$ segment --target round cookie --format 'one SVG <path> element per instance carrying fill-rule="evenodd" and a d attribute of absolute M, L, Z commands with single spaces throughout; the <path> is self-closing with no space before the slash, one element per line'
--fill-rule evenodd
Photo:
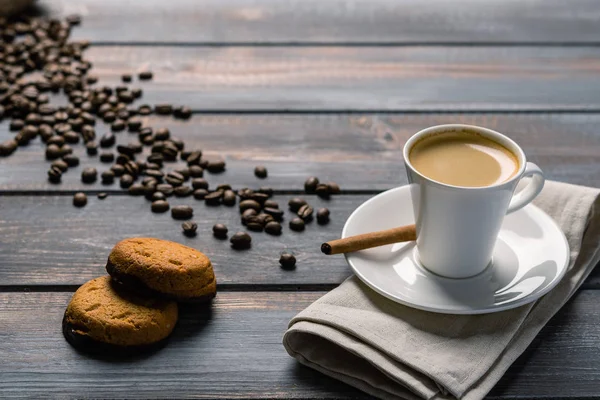
<path fill-rule="evenodd" d="M 129 238 L 121 241 L 115 245 L 108 258 L 106 269 L 111 277 L 126 288 L 146 295 L 159 296 L 185 302 L 203 302 L 208 301 L 216 295 L 216 280 L 210 259 L 202 253 L 192 248 L 174 242 L 152 238 Z"/>
<path fill-rule="evenodd" d="M 178 306 L 174 301 L 145 298 L 123 292 L 116 287 L 108 275 L 89 281 L 80 287 L 74 294 L 65 312 L 62 325 L 65 338 L 75 347 L 88 352 L 106 352 L 124 354 L 134 353 L 160 347 L 166 340 L 173 330 L 178 318 Z"/>

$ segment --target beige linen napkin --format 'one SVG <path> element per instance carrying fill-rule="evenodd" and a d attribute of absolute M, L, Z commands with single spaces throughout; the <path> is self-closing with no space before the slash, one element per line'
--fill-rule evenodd
<path fill-rule="evenodd" d="M 504 312 L 472 316 L 446 315 L 417 310 L 398 304 L 375 293 L 353 276 L 297 315 L 291 322 L 283 340 L 287 352 L 302 363 L 378 397 L 388 399 L 438 399 L 449 398 L 480 399 L 485 396 L 546 323 L 565 303 L 581 284 L 600 260 L 600 190 L 555 182 L 547 182 L 543 192 L 535 201 L 536 205 L 554 218 L 565 232 L 571 250 L 569 269 L 560 283 L 537 302 Z"/>

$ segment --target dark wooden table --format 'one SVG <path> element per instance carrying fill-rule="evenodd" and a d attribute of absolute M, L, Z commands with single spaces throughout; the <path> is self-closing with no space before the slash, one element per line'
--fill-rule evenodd
<path fill-rule="evenodd" d="M 208 177 L 213 184 L 228 182 L 236 187 L 268 185 L 276 189 L 276 199 L 286 202 L 311 174 L 340 183 L 344 192 L 328 202 L 308 195 L 311 204 L 330 207 L 333 221 L 324 228 L 312 223 L 304 233 L 287 232 L 275 238 L 256 233 L 252 250 L 234 253 L 227 244 L 211 238 L 210 227 L 222 221 L 235 231 L 240 225 L 237 213 L 224 207 L 208 211 L 200 201 L 180 200 L 195 207 L 200 234 L 191 240 L 182 236 L 178 223 L 166 215 L 151 214 L 146 199 L 128 197 L 118 186 L 82 185 L 78 174 L 83 166 L 107 167 L 77 148 L 83 164 L 64 177 L 62 186 L 48 184 L 42 144 L 35 142 L 12 157 L 0 159 L 0 397 L 97 397 L 348 398 L 363 397 L 363 393 L 301 366 L 286 354 L 280 342 L 289 319 L 351 274 L 342 257 L 323 258 L 317 251 L 322 240 L 336 237 L 352 210 L 376 192 L 407 183 L 401 159 L 401 146 L 412 133 L 431 125 L 454 122 L 478 124 L 504 132 L 521 144 L 531 160 L 540 165 L 550 179 L 598 187 L 600 183 L 600 14 L 596 0 L 456 0 L 285 0 L 149 0 L 133 2 L 118 0 L 39 0 L 42 12 L 56 17 L 79 12 L 85 19 L 73 36 L 93 42 L 87 53 L 102 83 L 117 85 L 120 74 L 150 67 L 155 73 L 155 80 L 143 85 L 145 103 L 172 102 L 189 105 L 196 114 L 184 123 L 161 117 L 147 117 L 145 123 L 168 127 L 191 146 L 227 157 L 227 173 Z M 74 290 L 85 281 L 103 274 L 107 254 L 119 239 L 142 234 L 179 241 L 206 252 L 214 262 L 220 291 L 210 313 L 186 310 L 170 344 L 157 354 L 120 362 L 109 362 L 80 355 L 64 341 L 60 329 L 61 314 Z M 495 399 L 552 398 L 599 398 L 600 386 L 600 277 L 596 272 L 550 323 L 488 396 Z M 73 208 L 71 195 L 78 189 L 92 194 L 108 189 L 111 197 L 101 202 L 92 195 L 85 209 Z M 277 267 L 278 253 L 286 248 L 297 253 L 298 268 L 290 273 Z M 270 178 L 259 182 L 251 172 L 258 163 L 268 166 Z M 6 122 L 0 125 L 0 142 L 11 136 Z"/>

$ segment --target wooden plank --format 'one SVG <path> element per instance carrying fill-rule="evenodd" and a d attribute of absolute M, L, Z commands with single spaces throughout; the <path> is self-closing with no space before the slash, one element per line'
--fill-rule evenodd
<path fill-rule="evenodd" d="M 292 232 L 287 225 L 293 214 L 286 211 L 283 235 L 278 236 L 249 232 L 253 238 L 252 249 L 241 251 L 230 249 L 230 242 L 213 238 L 212 227 L 215 223 L 225 223 L 232 234 L 243 229 L 237 207 L 212 207 L 192 198 L 169 198 L 170 205 L 187 204 L 194 207 L 198 231 L 197 238 L 188 238 L 182 234 L 181 222 L 171 218 L 170 213 L 155 214 L 150 211 L 150 202 L 142 197 L 110 196 L 103 201 L 89 195 L 87 207 L 79 209 L 72 206 L 72 196 L 0 196 L 0 285 L 35 285 L 80 284 L 94 277 L 105 274 L 106 259 L 115 243 L 124 238 L 136 236 L 147 236 L 176 241 L 203 251 L 211 258 L 219 284 L 320 285 L 325 284 L 336 285 L 350 275 L 350 269 L 342 256 L 329 257 L 320 253 L 321 242 L 339 237 L 344 223 L 352 211 L 370 196 L 338 196 L 328 201 L 312 196 L 304 196 L 314 208 L 327 207 L 331 210 L 331 222 L 323 227 L 315 222 L 308 224 L 304 232 Z M 280 251 L 292 251 L 297 259 L 296 271 L 283 271 L 278 264 Z M 292 196 L 275 196 L 281 207 L 287 210 L 287 201 Z"/>
<path fill-rule="evenodd" d="M 90 39 L 95 42 L 141 42 L 220 43 L 225 42 L 248 43 L 420 43 L 428 42 L 443 43 L 465 42 L 470 43 L 555 43 L 576 42 L 581 43 L 598 42 L 600 28 L 597 23 L 596 4 L 593 0 L 577 0 L 566 2 L 559 0 L 547 0 L 541 3 L 533 0 L 486 1 L 464 0 L 451 2 L 439 0 L 425 2 L 417 0 L 340 0 L 330 1 L 308 0 L 292 0 L 284 2 L 273 0 L 244 1 L 192 0 L 125 2 L 118 0 L 44 0 L 39 2 L 41 8 L 51 15 L 62 16 L 77 12 L 85 17 L 82 26 L 74 31 L 74 37 Z"/>
<path fill-rule="evenodd" d="M 530 160 L 538 164 L 550 179 L 591 186 L 600 187 L 600 114 L 434 114 L 412 115 L 408 114 L 308 115 L 272 115 L 196 115 L 189 121 L 180 122 L 164 117 L 151 117 L 143 119 L 146 125 L 157 127 L 168 127 L 174 135 L 184 140 L 189 148 L 202 148 L 208 156 L 223 155 L 227 162 L 227 171 L 217 175 L 205 174 L 211 184 L 229 183 L 237 187 L 268 185 L 280 190 L 302 190 L 304 180 L 311 175 L 338 182 L 344 190 L 383 190 L 407 183 L 402 158 L 402 148 L 406 140 L 414 133 L 429 126 L 447 123 L 462 123 L 483 126 L 505 133 L 522 145 Z M 0 191 L 40 190 L 55 191 L 90 189 L 120 190 L 118 183 L 106 186 L 100 184 L 84 185 L 80 179 L 81 170 L 87 166 L 94 166 L 101 172 L 110 166 L 100 163 L 97 156 L 90 157 L 86 155 L 82 144 L 74 145 L 75 153 L 81 157 L 81 165 L 64 174 L 62 185 L 47 183 L 46 174 L 49 164 L 44 158 L 42 144 L 37 140 L 8 158 L 0 158 Z M 269 177 L 264 180 L 255 179 L 252 168 L 260 164 L 268 166 Z M 14 136 L 6 122 L 0 125 L 0 142 Z M 136 139 L 135 134 L 119 133 L 116 141 L 124 144 Z M 109 130 L 102 123 L 97 128 L 98 136 Z"/>
<path fill-rule="evenodd" d="M 200 111 L 231 110 L 263 111 L 270 110 L 462 110 L 582 110 L 599 110 L 600 72 L 600 48 L 594 47 L 295 47 L 178 47 L 144 46 L 102 46 L 92 48 L 86 53 L 102 83 L 119 84 L 121 74 L 134 72 L 142 68 L 151 68 L 155 73 L 154 80 L 141 85 L 145 91 L 144 102 L 153 103 L 171 102 L 182 103 Z"/>
<path fill-rule="evenodd" d="M 150 398 L 349 398 L 364 397 L 360 392 L 299 365 L 287 355 L 280 342 L 288 321 L 297 313 L 321 296 L 323 292 L 287 293 L 266 292 L 258 293 L 219 293 L 211 311 L 192 309 L 182 310 L 180 321 L 169 344 L 163 349 L 153 354 L 119 362 L 92 358 L 77 353 L 63 339 L 60 326 L 63 311 L 72 293 L 0 293 L 0 353 L 3 361 L 0 365 L 0 397 L 113 397 Z M 582 291 L 546 326 L 528 351 L 517 360 L 490 395 L 490 399 L 563 398 L 596 398 L 600 373 L 600 316 L 597 305 L 600 300 L 600 291 Z"/>
<path fill-rule="evenodd" d="M 72 196 L 0 196 L 0 286 L 13 285 L 79 285 L 92 278 L 105 274 L 105 262 L 115 242 L 128 237 L 147 236 L 176 241 L 198 249 L 211 257 L 219 285 L 266 285 L 278 287 L 337 285 L 352 273 L 343 256 L 323 256 L 320 251 L 321 243 L 339 237 L 345 222 L 354 209 L 368 199 L 370 195 L 345 195 L 337 196 L 328 201 L 312 196 L 303 196 L 314 208 L 327 207 L 331 212 L 331 221 L 326 227 L 313 222 L 301 233 L 291 231 L 287 224 L 294 215 L 286 211 L 283 234 L 277 237 L 261 233 L 249 232 L 253 238 L 252 248 L 244 251 L 232 250 L 228 241 L 218 240 L 212 236 L 212 226 L 216 223 L 226 223 L 231 234 L 243 229 L 237 208 L 223 206 L 207 208 L 203 202 L 192 199 L 168 199 L 172 205 L 189 204 L 196 210 L 194 219 L 198 224 L 198 235 L 194 238 L 187 238 L 181 233 L 181 221 L 172 220 L 170 213 L 156 214 L 150 212 L 150 202 L 141 197 L 112 196 L 102 201 L 91 195 L 85 208 L 75 208 L 72 204 Z M 284 250 L 292 251 L 297 259 L 296 271 L 285 271 L 279 268 L 279 253 Z M 600 269 L 587 280 L 592 287 L 600 287 Z M 277 195 L 273 197 L 286 210 L 289 195 Z"/>

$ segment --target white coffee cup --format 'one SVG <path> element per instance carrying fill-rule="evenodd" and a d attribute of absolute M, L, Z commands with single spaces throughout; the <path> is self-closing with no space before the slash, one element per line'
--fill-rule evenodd
<path fill-rule="evenodd" d="M 538 166 L 526 160 L 523 150 L 511 139 L 493 130 L 475 126 L 456 124 L 434 126 L 420 131 L 411 137 L 404 146 L 403 154 L 410 185 L 417 232 L 417 249 L 420 260 L 424 267 L 439 275 L 451 278 L 463 278 L 473 276 L 485 270 L 491 261 L 496 241 L 505 215 L 523 207 L 532 201 L 541 191 L 544 185 L 544 175 Z M 411 164 L 409 157 L 410 150 L 415 143 L 428 135 L 464 131 L 475 132 L 504 146 L 517 156 L 519 163 L 519 170 L 513 177 L 503 183 L 482 187 L 459 187 L 438 182 L 419 173 Z M 520 180 L 525 177 L 533 177 L 521 191 L 514 193 Z"/>

